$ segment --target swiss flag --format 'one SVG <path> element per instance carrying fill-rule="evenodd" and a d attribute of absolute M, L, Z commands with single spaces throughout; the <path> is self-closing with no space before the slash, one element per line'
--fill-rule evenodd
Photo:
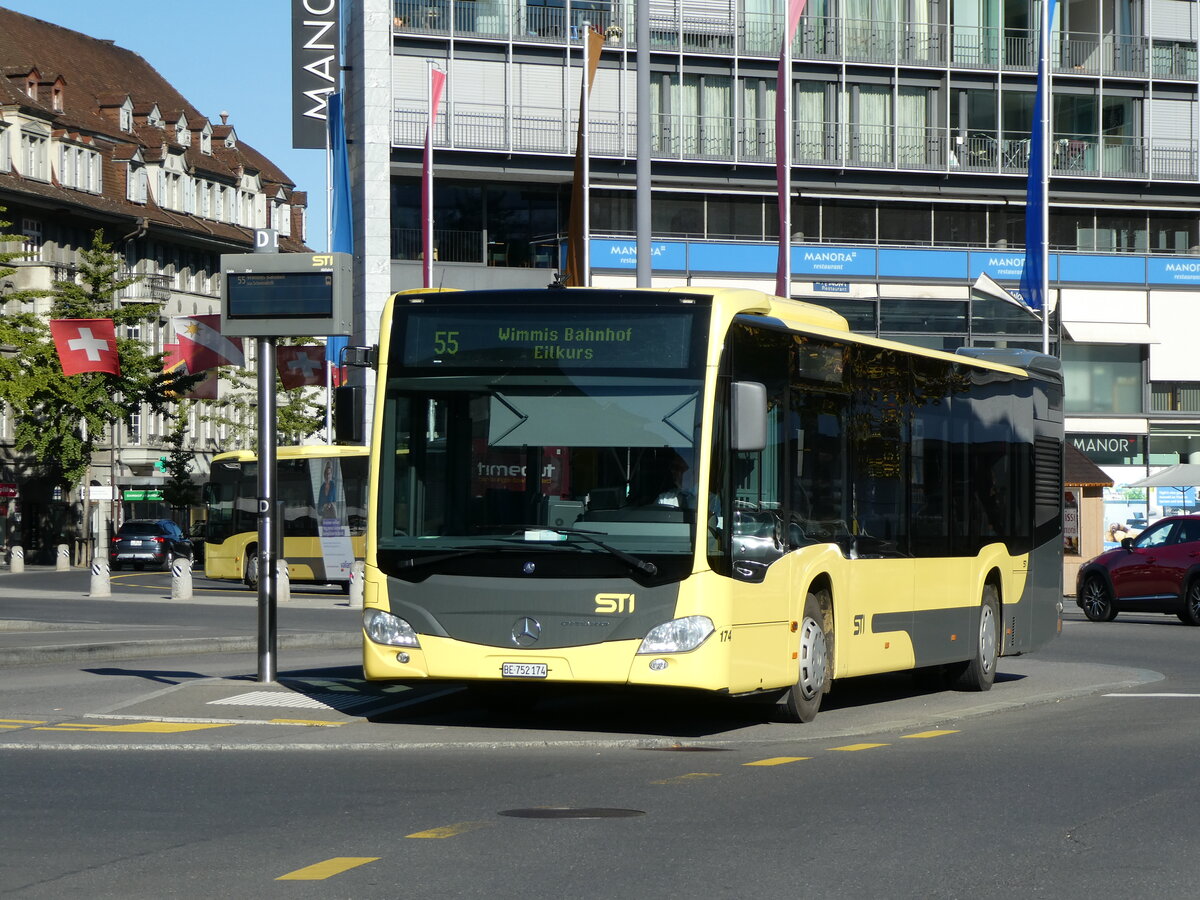
<path fill-rule="evenodd" d="M 114 323 L 112 319 L 53 319 L 48 323 L 65 376 L 88 372 L 105 372 L 120 376 L 120 370 Z"/>
<path fill-rule="evenodd" d="M 287 390 L 308 385 L 324 385 L 325 347 L 320 345 L 288 346 L 278 347 L 276 351 L 278 371 L 283 388 Z"/>

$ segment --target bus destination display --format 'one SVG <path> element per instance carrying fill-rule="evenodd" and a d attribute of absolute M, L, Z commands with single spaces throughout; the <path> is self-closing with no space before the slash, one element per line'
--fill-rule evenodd
<path fill-rule="evenodd" d="M 690 365 L 694 313 L 677 313 L 612 311 L 598 312 L 519 310 L 489 312 L 411 311 L 406 326 L 402 364 L 407 367 L 470 367 L 575 368 L 684 369 Z"/>
<path fill-rule="evenodd" d="M 334 275 L 328 271 L 307 272 L 246 272 L 229 274 L 227 282 L 227 304 L 229 318 L 276 318 L 327 317 L 333 314 L 334 294 Z"/>

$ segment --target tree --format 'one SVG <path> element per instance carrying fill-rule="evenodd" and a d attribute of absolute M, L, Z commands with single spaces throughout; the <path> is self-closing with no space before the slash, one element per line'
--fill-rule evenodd
<path fill-rule="evenodd" d="M 233 445 L 224 449 L 257 449 L 257 418 L 258 398 L 256 373 L 241 369 L 230 368 L 227 373 L 233 389 L 228 396 L 222 397 L 223 409 L 212 416 L 212 421 L 227 428 Z M 313 391 L 303 388 L 285 391 L 276 372 L 274 379 L 276 391 L 276 414 L 278 443 L 284 445 L 299 444 L 304 438 L 320 433 L 325 425 L 325 407 Z M 280 345 L 306 345 L 315 342 L 312 338 L 279 339 Z"/>
<path fill-rule="evenodd" d="M 184 448 L 186 421 L 186 409 L 180 409 L 176 425 L 165 441 L 171 450 L 165 459 L 165 468 L 168 479 L 162 490 L 164 500 L 172 509 L 182 509 L 197 505 L 199 501 L 199 488 L 191 481 L 190 473 L 195 457 L 192 451 Z"/>
<path fill-rule="evenodd" d="M 17 290 L 5 291 L 0 288 L 0 401 L 11 406 L 13 385 L 21 370 L 20 363 L 15 354 L 17 340 L 25 321 L 20 309 L 22 305 L 32 303 L 46 292 L 30 290 Z M 12 225 L 0 216 L 0 284 L 8 280 L 18 272 L 10 263 L 28 256 L 19 246 L 25 239 L 23 235 L 10 234 L 5 231 Z M 0 206 L 0 214 L 6 211 Z"/>
<path fill-rule="evenodd" d="M 14 408 L 16 451 L 30 453 L 56 483 L 69 487 L 84 478 L 95 450 L 106 429 L 128 419 L 146 403 L 155 412 L 169 413 L 169 404 L 200 378 L 162 372 L 162 355 L 154 352 L 138 337 L 129 335 L 132 328 L 142 322 L 157 323 L 161 311 L 155 303 L 118 303 L 118 293 L 138 279 L 121 277 L 119 259 L 97 230 L 90 248 L 81 253 L 77 280 L 55 281 L 48 296 L 48 318 L 112 318 L 116 327 L 121 375 L 96 372 L 64 377 L 45 314 L 36 309 L 4 316 L 3 341 L 14 353 L 3 360 L 6 401 Z M 45 298 L 36 305 L 47 305 Z"/>

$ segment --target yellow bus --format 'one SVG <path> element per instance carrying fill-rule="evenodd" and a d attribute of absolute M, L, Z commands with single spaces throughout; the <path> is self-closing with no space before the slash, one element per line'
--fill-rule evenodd
<path fill-rule="evenodd" d="M 853 334 L 842 316 L 817 306 L 740 289 L 609 290 L 552 288 L 543 290 L 408 293 L 392 296 L 383 313 L 373 425 L 364 609 L 364 668 L 367 679 L 543 682 L 670 687 L 776 699 L 785 720 L 809 721 L 837 679 L 910 669 L 971 691 L 990 688 L 999 656 L 1029 652 L 1055 636 L 1061 623 L 1063 396 L 1059 361 L 1024 349 L 964 349 L 954 354 Z"/>
<path fill-rule="evenodd" d="M 348 593 L 351 567 L 355 559 L 363 559 L 365 552 L 368 449 L 364 446 L 310 446 L 277 447 L 277 501 L 282 503 L 283 558 L 287 561 L 290 581 L 338 584 Z M 212 459 L 210 479 L 205 487 L 206 521 L 204 532 L 204 570 L 207 578 L 243 581 L 250 588 L 258 587 L 258 466 L 254 451 L 242 450 L 218 454 Z"/>

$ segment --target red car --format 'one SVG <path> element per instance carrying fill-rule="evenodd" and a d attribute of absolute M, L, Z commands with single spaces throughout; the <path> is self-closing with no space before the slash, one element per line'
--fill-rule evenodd
<path fill-rule="evenodd" d="M 1166 517 L 1151 525 L 1135 537 L 1122 540 L 1120 547 L 1107 551 L 1088 562 L 1078 572 L 1076 602 L 1090 621 L 1111 621 L 1120 612 L 1145 612 L 1174 613 L 1186 625 L 1200 625 L 1200 515 Z"/>

